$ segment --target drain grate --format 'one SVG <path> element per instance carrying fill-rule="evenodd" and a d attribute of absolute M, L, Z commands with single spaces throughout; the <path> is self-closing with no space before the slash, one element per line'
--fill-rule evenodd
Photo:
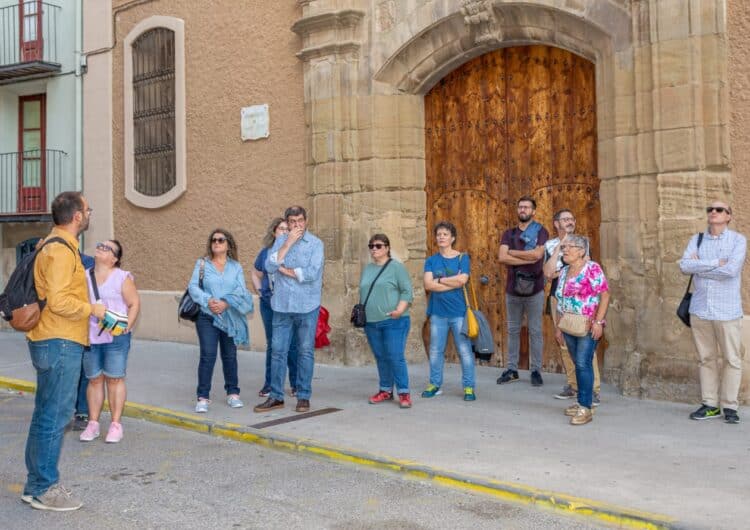
<path fill-rule="evenodd" d="M 343 409 L 329 407 L 305 413 L 298 414 L 264 422 L 252 425 L 250 425 L 251 428 L 260 429 L 301 420 L 340 411 Z"/>

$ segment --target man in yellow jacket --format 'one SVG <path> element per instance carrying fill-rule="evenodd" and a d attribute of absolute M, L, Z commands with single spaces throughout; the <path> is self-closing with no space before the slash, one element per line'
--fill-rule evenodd
<path fill-rule="evenodd" d="M 38 323 L 27 335 L 30 356 L 37 373 L 37 388 L 34 409 L 26 445 L 25 458 L 28 474 L 22 497 L 23 501 L 38 509 L 61 511 L 76 510 L 83 505 L 59 481 L 58 463 L 65 427 L 73 413 L 84 346 L 88 345 L 88 322 L 91 315 L 103 318 L 105 309 L 102 304 L 89 304 L 85 274 L 78 250 L 78 235 L 87 229 L 92 210 L 80 192 L 63 192 L 54 199 L 51 206 L 54 227 L 47 238 L 60 237 L 67 243 L 53 242 L 44 246 L 35 258 L 34 277 L 38 297 L 47 301 Z"/>

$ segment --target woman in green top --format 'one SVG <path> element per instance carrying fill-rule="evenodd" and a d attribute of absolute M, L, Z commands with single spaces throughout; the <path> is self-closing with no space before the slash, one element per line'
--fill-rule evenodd
<path fill-rule="evenodd" d="M 379 391 L 369 398 L 369 403 L 374 404 L 393 399 L 393 388 L 395 383 L 401 408 L 410 408 L 412 404 L 410 396 L 407 366 L 405 358 L 406 341 L 410 327 L 409 306 L 413 298 L 412 286 L 410 278 L 403 264 L 391 258 L 389 238 L 383 234 L 375 234 L 370 239 L 368 246 L 373 261 L 363 269 L 360 282 L 360 303 L 366 303 L 366 320 L 365 331 L 368 342 L 376 360 L 379 376 Z M 368 299 L 371 286 L 372 290 Z"/>

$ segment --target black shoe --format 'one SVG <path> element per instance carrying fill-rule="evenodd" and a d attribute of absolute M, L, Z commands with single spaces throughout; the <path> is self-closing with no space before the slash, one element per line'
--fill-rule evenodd
<path fill-rule="evenodd" d="M 265 402 L 254 407 L 254 412 L 265 412 L 270 411 L 275 409 L 284 408 L 284 400 L 277 400 L 273 398 L 269 397 Z"/>
<path fill-rule="evenodd" d="M 502 384 L 517 381 L 519 380 L 518 372 L 516 370 L 512 370 L 508 369 L 509 370 L 505 370 L 497 380 L 497 384 Z"/>
<path fill-rule="evenodd" d="M 541 374 L 537 371 L 536 370 L 531 372 L 531 385 L 537 387 L 542 386 L 543 384 L 543 380 Z"/>
<path fill-rule="evenodd" d="M 725 422 L 731 424 L 736 424 L 740 422 L 740 419 L 738 415 L 736 410 L 730 409 L 724 409 L 724 412 Z"/>
<path fill-rule="evenodd" d="M 691 413 L 689 417 L 694 420 L 702 420 L 721 417 L 721 410 L 717 407 L 712 407 L 704 405 L 701 405 L 701 407 L 692 413 Z"/>
<path fill-rule="evenodd" d="M 65 431 L 84 431 L 88 423 L 88 415 L 80 414 L 75 414 L 74 418 L 69 423 L 66 427 Z"/>

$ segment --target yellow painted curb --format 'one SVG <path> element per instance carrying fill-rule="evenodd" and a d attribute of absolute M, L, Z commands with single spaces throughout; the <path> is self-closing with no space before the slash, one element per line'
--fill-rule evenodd
<path fill-rule="evenodd" d="M 488 495 L 504 500 L 595 520 L 622 528 L 647 529 L 651 530 L 683 528 L 676 519 L 663 515 L 620 507 L 592 500 L 507 482 L 451 472 L 405 460 L 399 460 L 328 445 L 312 440 L 299 439 L 270 433 L 233 423 L 220 423 L 194 415 L 127 401 L 122 415 L 247 443 L 252 443 L 278 450 L 321 457 L 328 460 L 365 466 L 399 473 L 422 480 L 432 481 L 446 487 Z M 23 392 L 35 392 L 35 385 L 31 382 L 10 378 L 0 377 L 0 386 Z"/>

